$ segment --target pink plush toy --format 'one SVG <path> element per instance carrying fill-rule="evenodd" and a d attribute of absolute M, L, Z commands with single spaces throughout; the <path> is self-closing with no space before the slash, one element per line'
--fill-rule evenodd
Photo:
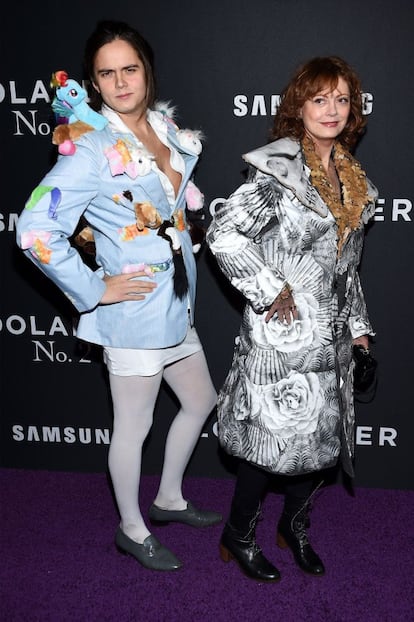
<path fill-rule="evenodd" d="M 186 188 L 185 192 L 185 196 L 187 207 L 190 211 L 197 211 L 202 209 L 204 205 L 204 196 L 196 185 L 191 181 L 189 181 Z"/>
<path fill-rule="evenodd" d="M 153 272 L 151 268 L 147 265 L 143 263 L 138 263 L 140 264 L 128 264 L 124 266 L 123 265 L 122 272 L 123 274 L 127 274 L 140 271 L 145 272 L 145 273 L 148 277 L 153 278 Z"/>

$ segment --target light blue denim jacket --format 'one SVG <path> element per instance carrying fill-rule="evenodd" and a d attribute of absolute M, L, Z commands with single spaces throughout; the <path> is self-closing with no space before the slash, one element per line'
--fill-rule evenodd
<path fill-rule="evenodd" d="M 181 154 L 185 167 L 180 188 L 173 206 L 168 199 L 158 171 L 153 166 L 148 174 L 135 176 L 126 171 L 115 174 L 111 173 L 107 152 L 120 138 L 142 147 L 131 133 L 121 132 L 116 125 L 109 123 L 103 130 L 86 133 L 75 142 L 76 150 L 73 155 L 62 155 L 32 194 L 17 222 L 17 243 L 25 253 L 68 297 L 80 314 L 77 336 L 86 341 L 112 347 L 143 348 L 163 348 L 178 344 L 185 338 L 190 310 L 190 320 L 193 324 L 196 281 L 196 269 L 191 240 L 187 229 L 178 232 L 189 284 L 188 296 L 181 300 L 174 295 L 172 253 L 169 243 L 153 230 L 147 229 L 144 235 L 129 236 L 124 234 L 136 224 L 134 203 L 151 202 L 164 220 L 169 220 L 176 210 L 182 210 L 185 218 L 185 190 L 198 159 L 197 149 L 193 151 L 180 145 L 178 128 L 162 112 L 148 111 L 148 120 L 161 139 Z M 130 264 L 157 264 L 166 262 L 168 269 L 152 274 L 158 286 L 141 301 L 130 301 L 107 305 L 98 305 L 105 290 L 103 276 L 120 274 Z M 89 268 L 68 239 L 74 232 L 83 214 L 94 232 L 98 270 L 94 271 Z"/>

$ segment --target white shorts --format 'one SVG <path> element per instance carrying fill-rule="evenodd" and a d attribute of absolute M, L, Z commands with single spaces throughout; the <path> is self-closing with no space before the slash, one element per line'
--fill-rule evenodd
<path fill-rule="evenodd" d="M 103 358 L 110 374 L 122 376 L 130 376 L 134 375 L 145 376 L 152 376 L 162 371 L 165 366 L 202 350 L 202 346 L 195 328 L 189 326 L 185 340 L 177 345 L 172 347 L 157 349 L 134 349 L 107 347 L 103 347 Z"/>

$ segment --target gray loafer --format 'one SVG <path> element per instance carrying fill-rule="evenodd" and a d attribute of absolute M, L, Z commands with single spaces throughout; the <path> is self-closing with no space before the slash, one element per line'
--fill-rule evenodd
<path fill-rule="evenodd" d="M 186 524 L 195 527 L 207 527 L 222 522 L 222 515 L 214 511 L 202 510 L 195 508 L 191 502 L 187 500 L 187 508 L 184 510 L 170 510 L 160 508 L 154 504 L 152 504 L 149 510 L 149 517 L 152 523 L 165 524 L 171 522 L 176 522 Z"/>
<path fill-rule="evenodd" d="M 120 552 L 131 555 L 146 568 L 154 570 L 159 570 L 170 571 L 178 569 L 183 565 L 172 552 L 161 544 L 154 535 L 150 534 L 141 545 L 124 534 L 120 527 L 119 527 L 116 533 L 115 540 L 116 545 Z"/>

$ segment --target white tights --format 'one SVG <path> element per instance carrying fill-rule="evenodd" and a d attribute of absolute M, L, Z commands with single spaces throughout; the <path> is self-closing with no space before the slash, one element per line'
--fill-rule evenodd
<path fill-rule="evenodd" d="M 139 488 L 141 468 L 142 447 L 153 422 L 153 413 L 161 382 L 163 378 L 175 393 L 181 406 L 171 425 L 167 436 L 162 473 L 158 492 L 154 501 L 158 507 L 178 510 L 185 509 L 187 505 L 182 494 L 182 481 L 185 469 L 197 442 L 204 424 L 215 405 L 217 396 L 211 380 L 204 353 L 201 351 L 173 363 L 154 376 L 123 376 L 109 375 L 114 412 L 114 424 L 108 459 L 110 473 L 121 520 L 121 527 L 125 534 L 141 544 L 150 533 L 139 509 Z"/>

